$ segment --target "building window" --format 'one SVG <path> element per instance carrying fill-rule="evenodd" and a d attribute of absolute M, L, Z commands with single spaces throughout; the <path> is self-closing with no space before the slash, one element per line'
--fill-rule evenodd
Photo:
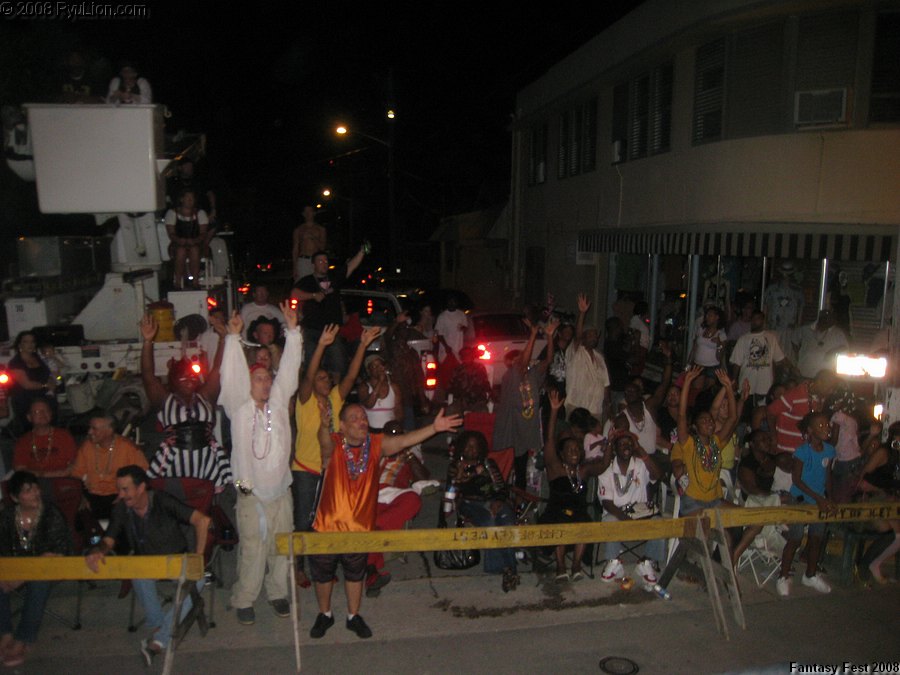
<path fill-rule="evenodd" d="M 693 140 L 695 144 L 709 141 L 720 140 L 723 136 L 723 114 L 725 83 L 725 39 L 722 38 L 698 48 L 696 53 L 695 74 L 695 88 L 693 126 Z"/>
<path fill-rule="evenodd" d="M 869 122 L 900 122 L 900 12 L 881 13 L 877 17 L 874 49 Z"/>
<path fill-rule="evenodd" d="M 673 65 L 669 63 L 660 66 L 628 82 L 617 85 L 613 91 L 613 123 L 612 127 L 613 163 L 635 159 L 670 151 L 673 78 Z"/>
<path fill-rule="evenodd" d="M 595 170 L 596 163 L 597 99 L 593 98 L 586 102 L 575 106 L 560 115 L 558 165 L 558 178 L 564 178 Z"/>
<path fill-rule="evenodd" d="M 540 184 L 545 182 L 546 178 L 547 138 L 547 126 L 545 122 L 532 128 L 530 132 L 529 161 L 529 184 Z"/>

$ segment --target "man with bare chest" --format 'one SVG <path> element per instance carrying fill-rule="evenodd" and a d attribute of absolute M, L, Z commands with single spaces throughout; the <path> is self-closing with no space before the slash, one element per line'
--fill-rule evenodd
<path fill-rule="evenodd" d="M 315 209 L 311 206 L 305 206 L 303 212 L 304 222 L 295 228 L 293 234 L 292 256 L 294 277 L 294 282 L 313 273 L 312 257 L 316 252 L 327 250 L 327 232 L 324 227 L 315 222 Z"/>

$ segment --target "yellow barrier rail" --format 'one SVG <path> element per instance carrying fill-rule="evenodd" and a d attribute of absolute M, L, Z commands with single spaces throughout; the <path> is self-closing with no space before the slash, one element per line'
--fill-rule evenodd
<path fill-rule="evenodd" d="M 203 558 L 198 554 L 164 556 L 107 556 L 96 573 L 90 570 L 81 556 L 13 557 L 0 558 L 0 581 L 62 581 L 73 580 L 180 579 L 183 572 L 185 579 L 195 581 L 201 579 L 204 573 Z"/>
<path fill-rule="evenodd" d="M 373 552 L 394 552 L 548 546 L 589 542 L 625 541 L 695 537 L 695 524 L 698 517 L 705 521 L 713 516 L 713 510 L 692 517 L 550 525 L 537 525 L 483 528 L 477 527 L 329 533 L 305 532 L 283 533 L 276 535 L 278 554 L 290 555 L 290 542 L 293 537 L 295 555 Z M 842 522 L 887 519 L 900 519 L 900 502 L 839 505 L 834 515 L 821 512 L 816 506 L 796 506 L 720 509 L 723 527 L 788 523 Z"/>

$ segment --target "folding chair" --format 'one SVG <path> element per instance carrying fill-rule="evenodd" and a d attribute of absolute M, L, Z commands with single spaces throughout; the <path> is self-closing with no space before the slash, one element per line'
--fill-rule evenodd
<path fill-rule="evenodd" d="M 743 552 L 738 562 L 737 571 L 742 571 L 749 567 L 752 573 L 757 587 L 761 588 L 780 571 L 781 551 L 773 547 L 769 537 L 762 534 L 755 536 L 753 543 Z"/>

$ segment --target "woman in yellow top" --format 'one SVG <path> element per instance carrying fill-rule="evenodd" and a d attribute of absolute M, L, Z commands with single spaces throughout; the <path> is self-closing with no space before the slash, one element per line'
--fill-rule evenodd
<path fill-rule="evenodd" d="M 679 404 L 678 427 L 678 442 L 673 448 L 671 456 L 673 473 L 681 499 L 680 515 L 688 515 L 707 508 L 724 507 L 734 507 L 731 503 L 723 500 L 723 492 L 719 477 L 723 462 L 722 449 L 731 437 L 737 424 L 736 408 L 731 380 L 723 369 L 716 370 L 717 378 L 725 390 L 724 399 L 727 406 L 727 413 L 719 434 L 715 433 L 716 423 L 711 413 L 707 410 L 698 411 L 694 416 L 692 425 L 688 425 L 687 417 L 688 397 L 692 381 L 702 374 L 703 368 L 695 366 L 686 373 Z"/>

